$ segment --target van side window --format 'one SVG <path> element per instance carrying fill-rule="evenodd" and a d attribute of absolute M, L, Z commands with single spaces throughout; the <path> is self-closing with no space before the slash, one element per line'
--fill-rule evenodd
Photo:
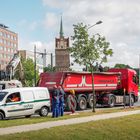
<path fill-rule="evenodd" d="M 18 92 L 16 92 L 11 94 L 7 97 L 6 102 L 6 103 L 11 102 L 19 102 L 21 100 L 20 95 L 20 93 Z"/>
<path fill-rule="evenodd" d="M 22 100 L 26 102 L 31 101 L 35 100 L 34 99 L 33 91 L 31 90 L 27 91 L 23 91 L 21 92 L 22 96 Z M 23 97 L 23 95 L 24 95 L 24 96 Z"/>
<path fill-rule="evenodd" d="M 36 90 L 34 91 L 35 95 L 35 99 L 44 99 L 49 98 L 49 93 L 47 94 L 45 89 L 45 91 L 43 90 Z"/>

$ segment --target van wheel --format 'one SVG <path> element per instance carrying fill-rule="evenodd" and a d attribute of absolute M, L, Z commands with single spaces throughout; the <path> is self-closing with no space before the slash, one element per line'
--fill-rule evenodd
<path fill-rule="evenodd" d="M 42 107 L 39 112 L 39 115 L 44 117 L 47 116 L 49 111 L 47 107 Z"/>
<path fill-rule="evenodd" d="M 27 115 L 24 117 L 29 118 L 31 117 L 31 115 Z"/>
<path fill-rule="evenodd" d="M 0 120 L 3 120 L 4 119 L 4 115 L 1 111 L 0 113 Z"/>

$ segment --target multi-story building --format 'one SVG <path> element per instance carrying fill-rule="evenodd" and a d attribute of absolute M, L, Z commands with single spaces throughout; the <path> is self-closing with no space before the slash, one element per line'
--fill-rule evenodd
<path fill-rule="evenodd" d="M 56 71 L 68 71 L 70 66 L 70 60 L 68 48 L 69 48 L 69 38 L 64 38 L 63 31 L 62 19 L 61 17 L 60 30 L 60 37 L 55 39 L 55 61 Z"/>
<path fill-rule="evenodd" d="M 18 34 L 14 32 L 9 30 L 8 27 L 3 24 L 0 24 L 0 70 L 5 70 L 6 68 L 6 66 L 10 61 L 13 57 L 13 55 L 17 52 L 18 48 Z"/>

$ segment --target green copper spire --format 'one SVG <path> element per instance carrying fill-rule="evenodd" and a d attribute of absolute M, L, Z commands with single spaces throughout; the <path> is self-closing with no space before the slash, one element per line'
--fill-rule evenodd
<path fill-rule="evenodd" d="M 61 19 L 60 28 L 60 38 L 61 38 L 65 37 L 62 35 L 64 34 L 63 31 L 63 25 L 62 21 L 62 17 L 61 15 Z"/>

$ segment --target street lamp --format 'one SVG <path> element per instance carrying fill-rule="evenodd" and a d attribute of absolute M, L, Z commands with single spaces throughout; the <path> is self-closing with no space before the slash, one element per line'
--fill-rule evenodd
<path fill-rule="evenodd" d="M 102 21 L 99 21 L 94 24 L 88 27 L 87 29 L 89 29 L 96 25 L 103 23 Z"/>
<path fill-rule="evenodd" d="M 91 66 L 91 71 L 92 81 L 92 85 L 93 99 L 93 108 L 92 112 L 95 112 L 95 96 L 94 83 L 94 77 L 93 70 L 93 66 L 91 64 L 90 68 Z M 87 30 L 88 30 L 94 26 L 102 23 L 102 21 L 99 21 L 94 24 L 88 27 Z"/>
<path fill-rule="evenodd" d="M 36 88 L 36 44 L 34 47 L 34 85 Z"/>

